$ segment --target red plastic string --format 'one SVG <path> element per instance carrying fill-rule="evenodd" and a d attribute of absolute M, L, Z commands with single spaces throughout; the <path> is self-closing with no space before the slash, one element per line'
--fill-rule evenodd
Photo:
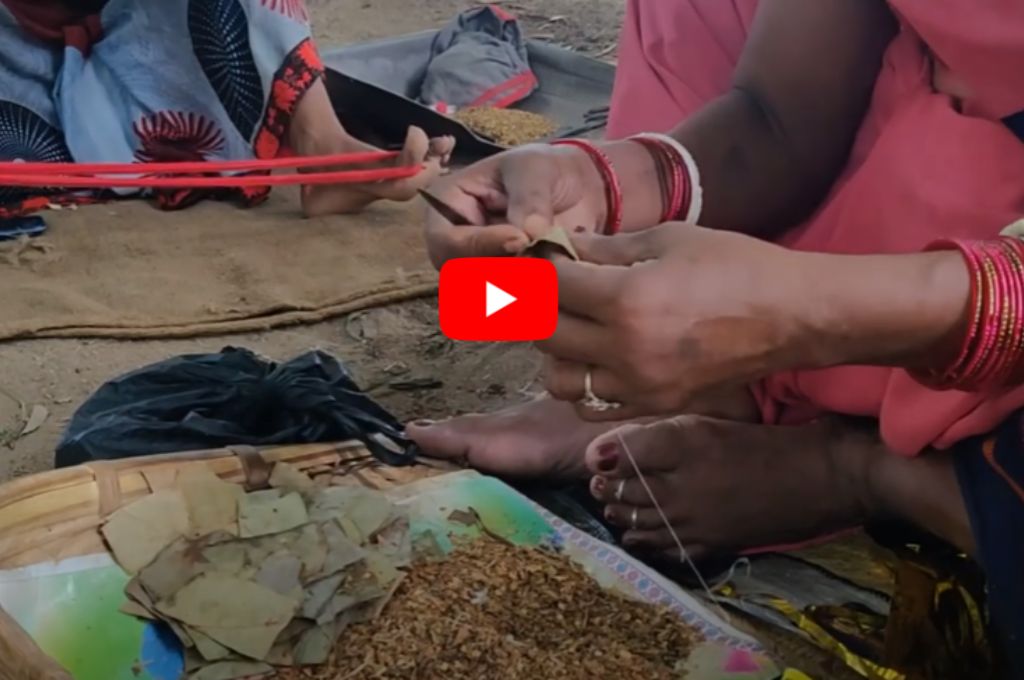
<path fill-rule="evenodd" d="M 176 162 L 100 163 L 25 162 L 7 161 L 0 162 L 0 174 L 39 174 L 88 175 L 111 174 L 196 173 L 227 172 L 306 168 L 311 167 L 379 162 L 397 158 L 399 152 L 379 151 L 362 152 L 315 156 L 294 156 L 269 159 L 255 159 L 220 161 Z"/>
<path fill-rule="evenodd" d="M 277 175 L 218 176 L 214 177 L 192 176 L 168 177 L 164 176 L 130 177 L 108 177 L 61 175 L 18 175 L 0 174 L 0 185 L 9 186 L 51 188 L 55 187 L 93 189 L 134 188 L 215 188 L 260 187 L 268 186 L 365 183 L 410 178 L 422 171 L 420 166 L 404 166 L 404 167 Z"/>

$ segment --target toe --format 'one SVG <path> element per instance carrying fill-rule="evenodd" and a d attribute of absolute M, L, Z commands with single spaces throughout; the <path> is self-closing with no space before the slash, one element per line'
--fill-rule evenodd
<path fill-rule="evenodd" d="M 444 459 L 465 459 L 468 452 L 468 447 L 465 424 L 461 418 L 454 419 L 435 423 L 431 421 L 416 421 L 407 425 L 405 431 L 407 436 L 428 456 Z"/>
<path fill-rule="evenodd" d="M 588 447 L 586 457 L 588 468 L 593 474 L 615 479 L 635 477 L 635 469 L 627 454 L 631 454 L 637 465 L 644 472 L 667 472 L 679 467 L 686 430 L 676 425 L 673 419 L 647 425 L 629 424 L 610 431 L 596 438 Z"/>
<path fill-rule="evenodd" d="M 657 510 L 650 508 L 620 504 L 612 504 L 605 507 L 604 515 L 606 520 L 614 526 L 631 530 L 654 530 L 660 528 L 664 528 L 665 524 Z"/>
<path fill-rule="evenodd" d="M 405 143 L 399 157 L 399 163 L 402 165 L 408 165 L 421 164 L 427 159 L 431 144 L 430 140 L 422 129 L 418 127 L 412 126 L 408 128 Z"/>
<path fill-rule="evenodd" d="M 621 448 L 621 440 L 632 436 L 634 432 L 642 429 L 642 425 L 628 424 L 610 431 L 595 438 L 587 448 L 585 456 L 587 467 L 594 475 L 601 476 L 609 480 L 615 480 L 634 477 L 635 473 L 631 464 Z"/>
<path fill-rule="evenodd" d="M 442 165 L 447 165 L 455 148 L 456 141 L 453 136 L 443 136 L 429 139 L 429 144 L 428 157 L 434 157 L 439 159 Z"/>
<path fill-rule="evenodd" d="M 635 530 L 630 530 L 623 534 L 622 539 L 623 545 L 630 548 L 639 548 L 661 550 L 677 549 L 677 545 L 671 531 L 661 525 L 653 528 L 642 528 Z"/>
<path fill-rule="evenodd" d="M 606 504 L 617 503 L 626 505 L 647 507 L 653 505 L 650 495 L 641 480 L 635 477 L 631 478 L 609 479 L 599 475 L 593 477 L 590 486 L 592 496 L 598 501 Z M 646 479 L 649 490 L 661 504 L 665 505 L 670 497 L 670 488 L 663 478 L 653 476 Z"/>

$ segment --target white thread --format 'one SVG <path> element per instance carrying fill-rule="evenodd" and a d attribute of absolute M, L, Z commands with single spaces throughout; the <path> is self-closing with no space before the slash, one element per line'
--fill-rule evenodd
<path fill-rule="evenodd" d="M 746 577 L 750 578 L 752 571 L 752 564 L 749 558 L 743 557 L 734 562 L 727 573 L 712 584 L 713 589 L 716 590 L 729 583 L 733 580 L 739 567 L 745 567 L 746 573 Z"/>
<path fill-rule="evenodd" d="M 623 404 L 616 402 L 610 402 L 597 397 L 592 388 L 592 370 L 588 368 L 584 377 L 584 396 L 580 403 L 584 406 L 596 412 L 604 412 L 610 410 L 615 410 L 621 408 Z"/>
<path fill-rule="evenodd" d="M 638 479 L 641 483 L 648 497 L 654 506 L 662 521 L 672 537 L 680 553 L 681 563 L 690 567 L 711 603 L 717 608 L 725 621 L 731 623 L 730 617 L 718 601 L 697 567 L 690 557 L 649 485 L 624 439 L 621 432 L 616 432 L 619 442 L 629 461 Z"/>
<path fill-rule="evenodd" d="M 656 133 L 641 133 L 635 137 L 653 139 L 668 144 L 679 153 L 682 158 L 691 182 L 691 199 L 687 214 L 683 220 L 685 224 L 698 225 L 701 216 L 703 205 L 703 192 L 699 169 L 691 153 L 682 143 L 669 135 Z"/>

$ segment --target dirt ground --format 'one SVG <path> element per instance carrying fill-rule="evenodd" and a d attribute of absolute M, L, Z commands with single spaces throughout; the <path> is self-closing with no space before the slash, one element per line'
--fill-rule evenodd
<path fill-rule="evenodd" d="M 453 344 L 438 333 L 435 301 L 422 300 L 364 312 L 323 324 L 258 333 L 189 340 L 157 341 L 39 340 L 0 344 L 0 363 L 4 368 L 0 382 L 0 481 L 52 468 L 53 451 L 73 410 L 106 380 L 150 363 L 178 354 L 216 351 L 228 345 L 246 347 L 276 360 L 285 360 L 312 348 L 324 349 L 345 360 L 361 384 L 400 418 L 440 417 L 456 413 L 494 409 L 526 398 L 535 387 L 538 357 L 526 346 Z M 442 24 L 458 10 L 478 4 L 464 0 L 307 0 L 317 39 L 323 47 L 420 30 Z M 614 57 L 615 42 L 624 4 L 623 0 L 522 0 L 500 3 L 521 18 L 529 34 L 605 59 Z M 27 413 L 45 413 L 47 417 L 36 431 L 19 438 Z M 395 383 L 427 384 L 431 387 L 411 391 L 394 388 Z"/>

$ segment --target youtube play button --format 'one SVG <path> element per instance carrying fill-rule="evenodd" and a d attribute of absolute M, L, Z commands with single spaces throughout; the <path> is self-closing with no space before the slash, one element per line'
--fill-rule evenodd
<path fill-rule="evenodd" d="M 513 303 L 518 299 L 500 288 L 486 281 L 485 296 L 485 316 L 489 317 Z"/>
<path fill-rule="evenodd" d="M 441 330 L 450 339 L 462 341 L 533 341 L 547 339 L 555 332 L 558 315 L 557 277 L 554 265 L 546 260 L 531 258 L 461 258 L 448 261 L 441 269 L 439 292 L 439 313 Z"/>

